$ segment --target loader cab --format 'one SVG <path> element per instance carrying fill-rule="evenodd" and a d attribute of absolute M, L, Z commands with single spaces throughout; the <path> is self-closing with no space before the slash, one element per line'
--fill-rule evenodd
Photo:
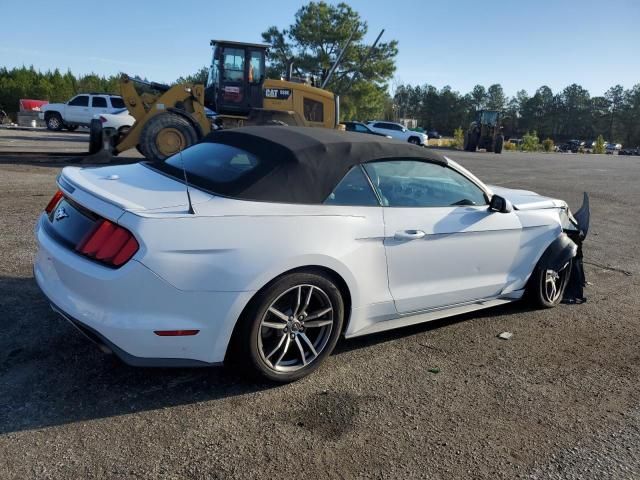
<path fill-rule="evenodd" d="M 265 61 L 268 45 L 216 40 L 212 40 L 213 56 L 205 92 L 205 105 L 218 114 L 235 115 L 246 115 L 253 109 L 263 107 L 262 87 L 266 76 Z"/>
<path fill-rule="evenodd" d="M 482 125 L 486 125 L 491 127 L 495 127 L 499 124 L 500 116 L 499 111 L 479 110 L 477 121 Z"/>

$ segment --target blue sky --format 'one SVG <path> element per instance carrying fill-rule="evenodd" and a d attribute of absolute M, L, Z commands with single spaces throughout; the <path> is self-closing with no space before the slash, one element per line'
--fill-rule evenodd
<path fill-rule="evenodd" d="M 475 84 L 501 83 L 509 96 L 523 88 L 531 93 L 544 83 L 556 91 L 574 82 L 582 85 L 594 95 L 600 95 L 609 87 L 618 83 L 628 88 L 640 82 L 640 0 L 593 1 L 589 0 L 486 1 L 350 0 L 349 4 L 368 22 L 370 42 L 383 27 L 385 40 L 398 39 L 400 52 L 397 61 L 396 83 L 447 85 L 466 94 Z M 69 68 L 75 73 L 113 74 L 122 71 L 165 83 L 193 72 L 210 61 L 209 39 L 215 38 L 260 42 L 260 33 L 271 25 L 288 26 L 303 1 L 283 0 L 206 1 L 202 0 L 156 1 L 111 0 L 107 2 L 87 1 L 0 0 L 2 39 L 0 43 L 0 64 L 8 67 L 33 64 L 38 69 Z"/>

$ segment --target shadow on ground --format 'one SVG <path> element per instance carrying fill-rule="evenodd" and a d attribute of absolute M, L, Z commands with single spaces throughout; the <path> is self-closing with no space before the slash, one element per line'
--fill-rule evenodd
<path fill-rule="evenodd" d="M 102 353 L 74 328 L 53 312 L 32 278 L 14 278 L 2 277 L 0 281 L 0 309 L 3 313 L 3 334 L 0 338 L 0 434 L 109 417 L 212 400 L 245 394 L 274 387 L 274 385 L 252 381 L 236 369 L 222 367 L 214 368 L 170 369 L 136 368 L 128 366 L 111 356 Z M 335 351 L 336 355 L 386 342 L 484 315 L 475 313 L 349 340 L 342 340 Z M 521 312 L 523 305 L 512 305 L 490 310 L 488 316 L 496 317 Z"/>

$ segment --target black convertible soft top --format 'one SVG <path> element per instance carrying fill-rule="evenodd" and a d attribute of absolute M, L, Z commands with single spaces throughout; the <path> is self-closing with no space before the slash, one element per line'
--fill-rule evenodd
<path fill-rule="evenodd" d="M 384 159 L 412 159 L 444 165 L 448 162 L 442 155 L 431 150 L 400 141 L 371 135 L 320 128 L 277 126 L 252 126 L 213 132 L 202 141 L 229 145 L 250 152 L 266 164 L 266 168 L 261 168 L 262 175 L 249 175 L 245 178 L 240 177 L 234 186 L 232 196 L 245 199 L 292 203 L 318 204 L 324 201 L 343 177 L 354 165 Z"/>

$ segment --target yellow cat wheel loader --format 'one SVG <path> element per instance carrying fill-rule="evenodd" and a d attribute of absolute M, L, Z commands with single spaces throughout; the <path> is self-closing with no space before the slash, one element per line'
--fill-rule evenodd
<path fill-rule="evenodd" d="M 198 84 L 179 84 L 172 86 L 138 80 L 122 75 L 120 82 L 121 94 L 128 110 L 135 119 L 134 125 L 127 132 L 118 132 L 103 128 L 99 120 L 92 120 L 90 132 L 90 153 L 96 153 L 105 148 L 113 156 L 135 147 L 149 160 L 159 161 L 198 142 L 214 129 L 261 124 L 306 126 L 311 127 L 337 128 L 339 121 L 339 97 L 328 91 L 307 84 L 294 81 L 267 79 L 265 62 L 268 45 L 226 41 L 212 40 L 213 56 L 206 85 Z M 137 85 L 144 89 L 144 93 L 139 93 Z"/>

